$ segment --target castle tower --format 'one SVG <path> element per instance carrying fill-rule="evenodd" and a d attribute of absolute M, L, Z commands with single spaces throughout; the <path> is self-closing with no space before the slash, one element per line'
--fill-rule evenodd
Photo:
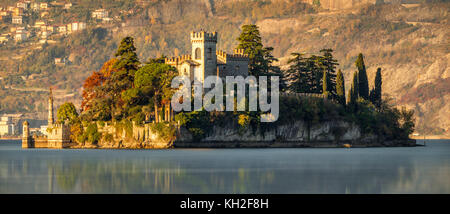
<path fill-rule="evenodd" d="M 26 121 L 24 121 L 23 124 L 23 129 L 22 144 L 22 148 L 30 148 L 32 147 L 31 142 L 30 134 L 29 129 L 29 123 Z"/>
<path fill-rule="evenodd" d="M 217 32 L 207 33 L 209 32 L 202 31 L 198 32 L 191 32 L 192 56 L 193 61 L 199 63 L 199 69 L 194 71 L 194 79 L 203 82 L 206 77 L 212 75 L 216 75 L 217 65 L 216 49 L 217 39 Z"/>
<path fill-rule="evenodd" d="M 53 97 L 52 90 L 50 87 L 50 90 L 48 102 L 48 112 L 49 110 L 48 117 L 48 127 L 50 127 L 54 124 L 53 109 Z"/>

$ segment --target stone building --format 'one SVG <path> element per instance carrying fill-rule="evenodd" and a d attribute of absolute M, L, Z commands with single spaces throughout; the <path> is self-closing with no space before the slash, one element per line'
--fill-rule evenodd
<path fill-rule="evenodd" d="M 4 116 L 0 117 L 0 136 L 7 135 L 14 135 L 15 131 L 15 126 L 12 121 L 12 118 L 8 116 Z"/>
<path fill-rule="evenodd" d="M 243 50 L 235 50 L 234 53 L 230 54 L 216 48 L 218 35 L 216 31 L 211 33 L 203 31 L 199 32 L 191 32 L 190 38 L 192 47 L 191 54 L 166 58 L 165 63 L 176 67 L 180 75 L 184 75 L 189 77 L 191 81 L 197 80 L 195 81 L 203 82 L 207 76 L 218 76 L 222 77 L 229 76 L 236 76 L 240 75 L 244 77 L 248 75 L 248 67 L 249 59 Z"/>
<path fill-rule="evenodd" d="M 68 147 L 71 143 L 70 138 L 70 126 L 63 124 L 59 124 L 54 122 L 53 105 L 53 96 L 51 88 L 48 103 L 49 109 L 48 120 L 47 135 L 42 137 L 34 136 L 30 136 L 30 129 L 28 121 L 24 121 L 23 125 L 22 148 L 64 148 Z"/>

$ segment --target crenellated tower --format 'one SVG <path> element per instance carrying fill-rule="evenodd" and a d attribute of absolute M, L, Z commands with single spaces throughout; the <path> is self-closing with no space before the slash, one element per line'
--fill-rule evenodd
<path fill-rule="evenodd" d="M 205 77 L 212 75 L 216 75 L 217 71 L 217 59 L 216 54 L 217 36 L 218 36 L 217 32 L 208 33 L 204 31 L 196 32 L 191 32 L 192 55 L 191 59 L 199 64 L 198 68 L 194 72 L 194 79 L 203 82 Z"/>

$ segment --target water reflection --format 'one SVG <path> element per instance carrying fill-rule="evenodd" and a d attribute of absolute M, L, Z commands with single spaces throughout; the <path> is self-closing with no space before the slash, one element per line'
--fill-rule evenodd
<path fill-rule="evenodd" d="M 18 144 L 1 142 L 0 147 L 0 193 L 450 193 L 450 144 L 430 143 L 428 147 L 406 148 L 340 149 L 228 149 L 206 150 L 57 150 L 22 150 Z"/>

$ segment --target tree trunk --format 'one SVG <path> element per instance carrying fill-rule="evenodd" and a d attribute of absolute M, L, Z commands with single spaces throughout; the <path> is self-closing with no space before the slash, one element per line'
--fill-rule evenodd
<path fill-rule="evenodd" d="M 154 99 L 154 103 L 155 117 L 155 122 L 158 123 L 159 121 L 158 108 L 157 101 L 158 100 Z"/>

